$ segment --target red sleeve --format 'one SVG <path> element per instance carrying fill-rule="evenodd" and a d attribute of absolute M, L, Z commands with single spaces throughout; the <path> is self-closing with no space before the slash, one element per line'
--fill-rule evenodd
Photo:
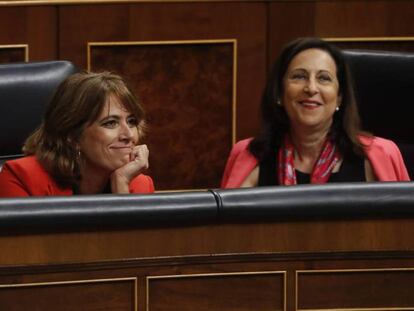
<path fill-rule="evenodd" d="M 150 176 L 146 176 L 148 180 L 148 185 L 149 193 L 153 193 L 155 190 L 154 184 L 152 178 Z"/>
<path fill-rule="evenodd" d="M 257 161 L 253 155 L 248 151 L 248 147 L 251 141 L 251 137 L 240 141 L 235 144 L 232 149 L 229 156 L 224 172 L 221 183 L 221 188 L 235 188 L 239 187 L 242 182 L 257 164 Z"/>
<path fill-rule="evenodd" d="M 155 190 L 153 181 L 151 177 L 146 175 L 141 174 L 134 178 L 130 184 L 130 193 L 153 193 Z"/>
<path fill-rule="evenodd" d="M 359 139 L 364 145 L 364 150 L 369 161 L 372 166 L 376 176 L 379 181 L 409 181 L 410 179 L 400 151 L 396 144 L 393 141 L 379 137 L 370 137 L 360 136 Z"/>
<path fill-rule="evenodd" d="M 29 192 L 21 181 L 7 163 L 5 163 L 0 173 L 0 197 L 17 197 L 30 196 Z"/>
<path fill-rule="evenodd" d="M 232 149 L 228 158 L 223 175 L 221 183 L 221 188 L 226 188 L 228 181 L 228 179 L 233 169 L 234 162 L 238 155 L 240 151 L 239 150 L 238 145 L 235 145 Z"/>

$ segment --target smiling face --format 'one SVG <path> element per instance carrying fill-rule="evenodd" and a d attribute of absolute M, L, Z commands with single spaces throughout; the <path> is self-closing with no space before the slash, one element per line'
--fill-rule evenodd
<path fill-rule="evenodd" d="M 85 128 L 80 138 L 79 145 L 81 153 L 82 165 L 82 171 L 94 171 L 98 170 L 105 174 L 109 174 L 130 161 L 130 154 L 132 149 L 138 142 L 138 120 L 128 111 L 123 106 L 115 96 L 109 96 L 105 103 L 101 112 L 96 120 Z"/>
<path fill-rule="evenodd" d="M 290 121 L 291 127 L 298 129 L 302 128 L 328 131 L 332 123 L 334 113 L 340 102 L 339 91 L 339 86 L 337 78 L 337 70 L 335 62 L 328 52 L 319 49 L 313 48 L 302 51 L 295 56 L 290 63 L 286 72 L 283 82 L 283 88 L 284 90 L 282 102 Z"/>

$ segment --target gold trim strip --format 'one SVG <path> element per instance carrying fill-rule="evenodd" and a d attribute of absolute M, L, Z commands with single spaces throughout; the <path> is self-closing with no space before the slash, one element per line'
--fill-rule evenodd
<path fill-rule="evenodd" d="M 265 3 L 270 0 L 4 0 L 0 2 L 0 6 L 13 6 L 36 5 L 61 5 L 84 4 L 112 4 L 135 3 L 201 3 L 205 3 L 236 2 L 258 2 Z"/>
<path fill-rule="evenodd" d="M 375 268 L 371 269 L 340 269 L 320 270 L 296 270 L 296 274 L 302 273 L 306 274 L 306 273 L 310 274 L 315 273 L 327 273 L 338 272 L 342 273 L 365 272 L 373 272 L 394 271 L 414 271 L 414 268 Z"/>
<path fill-rule="evenodd" d="M 283 307 L 283 311 L 286 311 L 287 309 L 287 271 L 285 271 L 283 272 L 284 284 L 284 296 Z"/>
<path fill-rule="evenodd" d="M 207 277 L 223 276 L 252 275 L 259 275 L 280 274 L 286 274 L 286 271 L 250 271 L 246 272 L 239 272 L 217 273 L 210 273 L 188 274 L 169 275 L 149 276 L 145 277 L 150 280 L 153 279 L 161 279 L 182 278 L 186 278 Z"/>
<path fill-rule="evenodd" d="M 154 41 L 124 41 L 92 42 L 88 42 L 88 46 L 117 46 L 140 45 L 167 45 L 182 44 L 182 45 L 186 44 L 190 45 L 191 44 L 206 44 L 229 43 L 233 43 L 237 42 L 237 39 L 209 39 L 205 40 L 176 40 Z"/>
<path fill-rule="evenodd" d="M 28 46 L 28 44 L 8 44 L 6 45 L 0 45 L 0 49 L 16 48 L 27 48 Z"/>
<path fill-rule="evenodd" d="M 147 275 L 145 282 L 146 284 L 146 309 L 144 310 L 149 311 L 149 279 Z"/>
<path fill-rule="evenodd" d="M 7 45 L 0 45 L 0 49 L 10 49 L 23 48 L 24 50 L 24 62 L 28 62 L 29 60 L 29 45 L 27 44 L 9 44 Z"/>
<path fill-rule="evenodd" d="M 134 280 L 134 311 L 138 311 L 138 278 L 136 277 L 132 277 L 130 278 Z"/>
<path fill-rule="evenodd" d="M 414 310 L 414 307 L 395 307 L 373 308 L 336 308 L 314 309 L 302 309 L 298 308 L 298 295 L 299 297 L 298 288 L 298 282 L 299 274 L 309 274 L 332 273 L 343 273 L 366 272 L 387 272 L 410 271 L 414 271 L 414 268 L 377 268 L 373 269 L 341 269 L 319 270 L 295 270 L 295 310 L 300 311 L 387 311 L 402 310 L 400 311 L 407 310 Z"/>
<path fill-rule="evenodd" d="M 283 298 L 283 310 L 286 311 L 287 302 L 287 271 L 250 271 L 248 272 L 239 272 L 217 273 L 206 273 L 190 274 L 172 275 L 150 276 L 146 276 L 146 311 L 149 311 L 149 284 L 150 280 L 169 279 L 195 278 L 200 277 L 204 277 L 227 276 L 235 276 L 258 275 L 283 275 L 283 288 L 284 286 L 283 293 L 284 297 Z"/>
<path fill-rule="evenodd" d="M 233 82 L 232 103 L 232 145 L 236 144 L 237 118 L 237 68 L 238 60 L 237 62 L 238 44 L 237 39 L 234 39 L 233 44 Z"/>
<path fill-rule="evenodd" d="M 355 308 L 333 309 L 295 309 L 298 311 L 399 311 L 410 310 L 414 310 L 414 308 L 396 308 L 393 307 L 389 308 Z"/>
<path fill-rule="evenodd" d="M 177 40 L 155 41 L 119 41 L 97 42 L 87 42 L 87 71 L 91 71 L 91 51 L 92 47 L 113 46 L 133 46 L 156 45 L 180 45 L 203 44 L 221 44 L 225 43 L 233 45 L 233 75 L 231 107 L 232 111 L 231 120 L 232 123 L 231 128 L 231 147 L 236 143 L 237 129 L 237 67 L 238 61 L 237 57 L 238 49 L 238 43 L 237 39 L 207 39 L 205 40 Z M 158 191 L 156 193 L 169 192 L 196 191 L 206 189 L 172 189 L 174 190 Z"/>
<path fill-rule="evenodd" d="M 45 282 L 31 283 L 9 284 L 0 284 L 0 288 L 8 288 L 27 287 L 39 286 L 60 285 L 74 284 L 91 283 L 96 283 L 115 282 L 119 282 L 137 280 L 137 278 L 135 277 L 129 277 L 127 278 L 120 278 L 98 279 L 79 280 L 67 281 L 63 281 Z"/>

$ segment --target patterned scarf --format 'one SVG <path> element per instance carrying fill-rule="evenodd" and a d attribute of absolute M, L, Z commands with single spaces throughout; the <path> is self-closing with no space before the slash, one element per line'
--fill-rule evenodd
<path fill-rule="evenodd" d="M 333 169 L 339 160 L 340 159 L 340 155 L 336 148 L 335 144 L 330 139 L 326 139 L 322 148 L 322 151 L 313 169 L 310 182 L 312 184 L 321 184 L 327 182 L 331 174 Z M 285 135 L 284 143 L 279 150 L 278 155 L 278 179 L 280 185 L 296 185 L 297 183 L 296 174 L 294 166 L 294 156 L 295 150 L 289 135 Z"/>

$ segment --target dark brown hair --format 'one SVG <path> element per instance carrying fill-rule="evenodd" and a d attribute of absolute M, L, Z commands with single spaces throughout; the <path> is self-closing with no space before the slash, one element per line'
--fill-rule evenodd
<path fill-rule="evenodd" d="M 284 47 L 273 67 L 268 78 L 267 83 L 262 96 L 261 108 L 262 118 L 262 132 L 251 141 L 249 149 L 254 156 L 260 160 L 272 150 L 278 149 L 281 145 L 284 137 L 289 130 L 290 122 L 283 106 L 276 104 L 283 96 L 283 81 L 289 65 L 294 57 L 302 51 L 315 48 L 327 52 L 333 59 L 336 65 L 337 71 L 337 77 L 339 85 L 339 94 L 342 98 L 340 110 L 335 112 L 331 129 L 330 134 L 342 154 L 352 153 L 362 155 L 362 146 L 358 139 L 358 135 L 363 134 L 370 135 L 361 131 L 360 119 L 355 98 L 352 79 L 345 57 L 340 49 L 329 43 L 318 38 L 300 38 L 293 41 Z"/>
<path fill-rule="evenodd" d="M 78 142 L 85 128 L 97 119 L 109 97 L 114 95 L 123 105 L 138 121 L 138 129 L 139 137 L 143 136 L 143 131 L 145 127 L 144 112 L 140 102 L 135 96 L 120 76 L 108 72 L 96 73 L 88 73 L 84 72 L 73 74 L 61 83 L 48 105 L 40 127 L 28 137 L 24 145 L 23 150 L 26 155 L 35 155 L 48 172 L 60 186 L 75 186 L 80 178 L 80 166 L 78 152 Z"/>

